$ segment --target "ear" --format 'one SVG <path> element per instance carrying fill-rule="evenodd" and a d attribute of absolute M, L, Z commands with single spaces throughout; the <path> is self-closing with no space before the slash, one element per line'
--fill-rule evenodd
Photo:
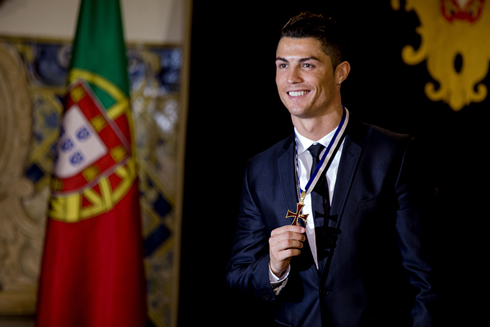
<path fill-rule="evenodd" d="M 339 85 L 346 79 L 350 72 L 351 67 L 349 63 L 350 62 L 344 61 L 337 66 L 335 72 L 336 84 L 340 84 Z"/>

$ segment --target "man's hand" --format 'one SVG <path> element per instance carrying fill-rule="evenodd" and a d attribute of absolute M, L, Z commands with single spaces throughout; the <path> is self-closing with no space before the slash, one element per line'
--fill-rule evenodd
<path fill-rule="evenodd" d="M 281 277 L 282 275 L 287 269 L 290 263 L 291 257 L 297 256 L 301 253 L 301 249 L 306 238 L 303 234 L 305 231 L 304 227 L 293 225 L 288 225 L 276 229 L 271 232 L 271 236 L 269 240 L 270 252 L 270 267 L 272 271 L 277 277 Z"/>

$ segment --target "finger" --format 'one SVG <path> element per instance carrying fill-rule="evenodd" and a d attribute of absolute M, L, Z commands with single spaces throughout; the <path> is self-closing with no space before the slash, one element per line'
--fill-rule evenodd
<path fill-rule="evenodd" d="M 285 239 L 277 243 L 271 242 L 270 247 L 270 252 L 274 254 L 277 258 L 277 254 L 281 252 L 293 249 L 302 249 L 304 245 L 303 246 L 303 242 L 295 240 L 287 239 Z"/>
<path fill-rule="evenodd" d="M 297 249 L 288 249 L 274 253 L 273 251 L 271 258 L 275 263 L 285 262 L 285 266 L 289 265 L 289 261 L 292 257 L 297 256 L 301 255 L 301 250 Z"/>
<path fill-rule="evenodd" d="M 275 233 L 270 237 L 269 242 L 271 245 L 274 244 L 281 242 L 285 240 L 294 240 L 304 242 L 306 239 L 305 235 L 296 232 L 288 231 L 284 231 L 286 232 L 279 233 Z"/>
<path fill-rule="evenodd" d="M 287 232 L 293 232 L 301 234 L 305 233 L 305 228 L 300 226 L 294 225 L 287 225 L 275 229 L 271 232 L 271 236 L 284 233 Z"/>

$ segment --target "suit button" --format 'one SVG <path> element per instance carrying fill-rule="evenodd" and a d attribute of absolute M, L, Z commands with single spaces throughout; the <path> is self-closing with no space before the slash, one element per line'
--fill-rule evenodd
<path fill-rule="evenodd" d="M 323 296 L 326 296 L 330 294 L 330 290 L 323 288 L 320 290 L 320 294 Z"/>
<path fill-rule="evenodd" d="M 265 301 L 271 300 L 269 299 L 271 298 L 270 295 L 266 294 L 262 296 L 262 299 Z"/>

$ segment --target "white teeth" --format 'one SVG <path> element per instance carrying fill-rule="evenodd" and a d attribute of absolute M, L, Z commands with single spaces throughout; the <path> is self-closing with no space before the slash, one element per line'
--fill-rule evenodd
<path fill-rule="evenodd" d="M 309 92 L 305 91 L 292 91 L 287 93 L 289 94 L 289 95 L 293 97 L 301 96 L 306 94 Z"/>

